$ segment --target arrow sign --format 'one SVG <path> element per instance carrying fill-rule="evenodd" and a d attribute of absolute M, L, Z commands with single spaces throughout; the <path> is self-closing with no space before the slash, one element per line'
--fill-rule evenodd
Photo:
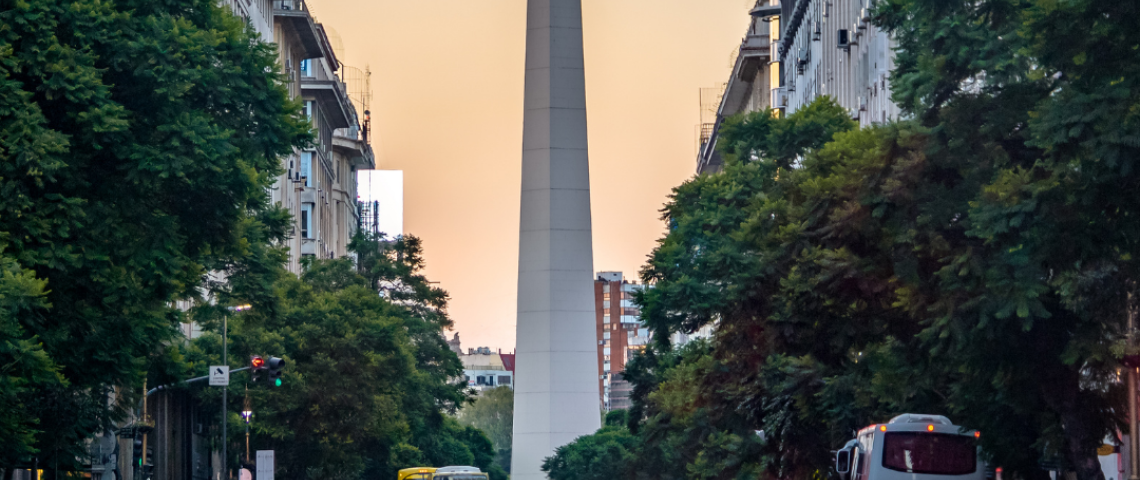
<path fill-rule="evenodd" d="M 229 376 L 229 366 L 222 365 L 224 366 L 210 366 L 209 385 L 214 386 L 228 386 L 230 381 Z"/>

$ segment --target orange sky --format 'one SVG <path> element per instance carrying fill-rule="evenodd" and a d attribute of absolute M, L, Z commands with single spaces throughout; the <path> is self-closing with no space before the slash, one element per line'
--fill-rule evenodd
<path fill-rule="evenodd" d="M 372 68 L 372 115 L 378 168 L 405 170 L 405 231 L 424 239 L 428 276 L 451 293 L 450 311 L 465 347 L 487 346 L 507 350 L 514 347 L 526 0 L 309 0 L 316 17 L 342 37 L 347 65 Z M 671 188 L 694 174 L 700 88 L 727 82 L 730 56 L 746 31 L 751 0 L 583 0 L 586 77 L 591 167 L 595 271 L 620 270 L 633 279 L 664 229 L 658 213 Z"/>

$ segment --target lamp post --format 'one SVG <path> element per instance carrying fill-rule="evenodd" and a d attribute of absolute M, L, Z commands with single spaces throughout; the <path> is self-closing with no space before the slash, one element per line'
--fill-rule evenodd
<path fill-rule="evenodd" d="M 224 385 L 222 392 L 222 410 L 221 414 L 222 428 L 222 441 L 221 454 L 222 480 L 229 480 L 227 455 L 228 433 L 227 401 L 228 399 L 228 385 Z M 223 365 L 228 366 L 227 344 L 228 330 L 228 318 L 229 312 L 237 312 L 249 310 L 252 307 L 248 304 L 227 307 L 227 313 L 223 316 L 222 349 L 222 355 Z"/>

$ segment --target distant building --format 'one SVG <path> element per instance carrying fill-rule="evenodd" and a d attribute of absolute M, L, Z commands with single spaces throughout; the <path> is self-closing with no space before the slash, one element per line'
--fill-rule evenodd
<path fill-rule="evenodd" d="M 469 387 L 481 392 L 485 390 L 503 386 L 514 388 L 515 354 L 504 354 L 499 351 L 494 352 L 488 347 L 469 348 L 465 355 L 462 351 L 457 332 L 453 338 L 447 342 L 452 350 L 457 352 L 464 368 L 464 379 Z"/>
<path fill-rule="evenodd" d="M 451 340 L 446 340 L 449 346 L 449 349 L 454 352 L 458 355 L 462 355 L 461 343 L 460 342 L 459 334 L 460 333 L 456 332 Z"/>
<path fill-rule="evenodd" d="M 633 301 L 633 295 L 646 286 L 625 280 L 621 272 L 599 272 L 594 283 L 598 350 L 599 396 L 602 407 L 606 410 L 614 408 L 628 408 L 612 406 L 611 393 L 615 376 L 624 370 L 625 365 L 635 353 L 645 348 L 650 338 L 648 329 L 639 321 L 640 311 Z"/>

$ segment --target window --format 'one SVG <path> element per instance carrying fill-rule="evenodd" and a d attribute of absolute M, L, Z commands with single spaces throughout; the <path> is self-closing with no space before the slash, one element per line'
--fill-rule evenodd
<path fill-rule="evenodd" d="M 316 109 L 315 105 L 315 101 L 309 100 L 304 102 L 304 112 L 307 118 L 312 121 Z"/>
<path fill-rule="evenodd" d="M 302 203 L 301 218 L 301 238 L 308 239 L 312 238 L 312 231 L 311 227 L 312 219 L 312 212 L 314 204 L 310 203 Z"/>
<path fill-rule="evenodd" d="M 301 152 L 301 176 L 304 177 L 305 187 L 313 187 L 312 169 L 313 152 Z"/>
<path fill-rule="evenodd" d="M 607 331 L 605 332 L 603 332 L 603 339 L 607 339 L 606 340 L 610 339 L 611 333 Z"/>
<path fill-rule="evenodd" d="M 883 468 L 909 473 L 924 474 L 961 475 L 973 473 L 977 470 L 977 452 L 974 438 L 962 435 L 919 432 L 887 432 L 884 439 Z"/>
<path fill-rule="evenodd" d="M 611 305 L 609 300 L 604 300 L 603 303 L 603 308 L 608 309 L 612 306 Z"/>
<path fill-rule="evenodd" d="M 314 76 L 311 59 L 305 59 L 300 61 L 300 67 L 301 75 L 305 77 L 310 77 Z"/>
<path fill-rule="evenodd" d="M 603 323 L 605 324 L 609 324 L 610 322 L 610 314 L 608 313 L 604 313 L 603 316 Z"/>
<path fill-rule="evenodd" d="M 607 291 L 603 293 L 603 300 L 607 302 L 610 300 L 610 295 L 608 291 Z"/>
<path fill-rule="evenodd" d="M 498 376 L 498 384 L 501 385 L 510 385 L 511 383 L 511 377 L 509 376 L 502 375 Z"/>

